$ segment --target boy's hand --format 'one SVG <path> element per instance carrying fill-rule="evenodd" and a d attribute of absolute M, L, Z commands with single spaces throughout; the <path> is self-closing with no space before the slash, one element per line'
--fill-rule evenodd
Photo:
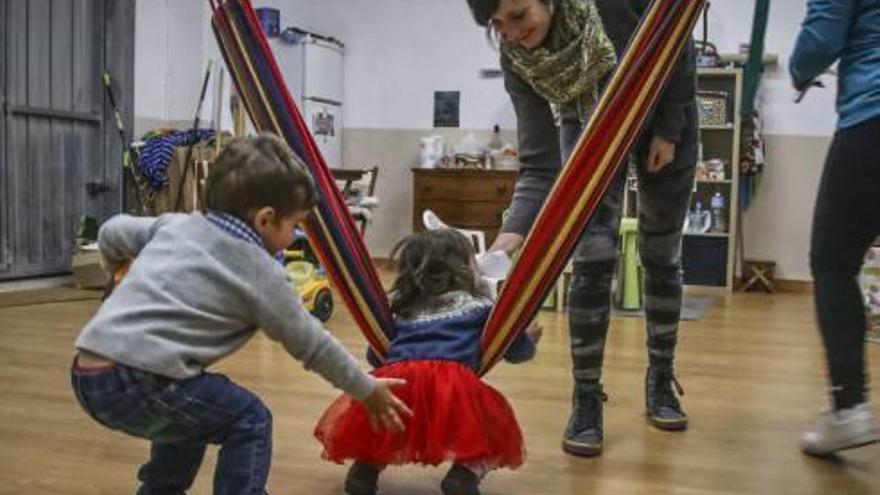
<path fill-rule="evenodd" d="M 527 335 L 532 341 L 536 346 L 541 338 L 543 334 L 543 328 L 537 321 L 533 321 L 525 331 Z"/>
<path fill-rule="evenodd" d="M 378 378 L 375 390 L 363 400 L 363 405 L 366 407 L 371 425 L 374 430 L 384 427 L 393 432 L 400 432 L 404 430 L 404 425 L 400 415 L 412 418 L 413 414 L 406 404 L 393 394 L 391 387 L 403 385 L 407 382 L 401 379 L 392 379 Z"/>

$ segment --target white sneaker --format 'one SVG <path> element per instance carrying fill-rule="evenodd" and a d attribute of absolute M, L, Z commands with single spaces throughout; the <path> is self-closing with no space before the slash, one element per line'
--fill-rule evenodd
<path fill-rule="evenodd" d="M 880 441 L 880 429 L 876 424 L 872 413 L 866 402 L 851 408 L 828 412 L 822 415 L 819 420 L 802 434 L 801 448 L 805 453 L 813 455 L 828 455 L 837 451 L 863 446 Z"/>

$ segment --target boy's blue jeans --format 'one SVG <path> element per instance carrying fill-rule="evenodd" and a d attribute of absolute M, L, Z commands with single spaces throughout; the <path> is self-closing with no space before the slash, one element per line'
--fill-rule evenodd
<path fill-rule="evenodd" d="M 95 369 L 80 369 L 74 364 L 71 374 L 73 388 L 79 402 L 89 415 L 104 426 L 153 441 L 150 460 L 140 468 L 138 475 L 141 485 L 137 495 L 171 495 L 184 494 L 194 481 L 208 444 L 217 444 L 221 446 L 214 477 L 214 495 L 263 495 L 271 462 L 272 415 L 258 397 L 219 374 L 206 373 L 184 380 L 175 380 L 118 364 L 111 367 Z"/>

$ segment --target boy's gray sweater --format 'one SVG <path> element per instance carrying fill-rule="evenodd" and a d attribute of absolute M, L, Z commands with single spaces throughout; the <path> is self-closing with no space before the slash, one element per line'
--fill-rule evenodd
<path fill-rule="evenodd" d="M 100 230 L 99 247 L 111 270 L 126 260 L 134 259 L 128 273 L 77 338 L 76 347 L 129 366 L 176 379 L 196 376 L 213 363 L 242 347 L 259 328 L 270 338 L 280 342 L 293 357 L 337 387 L 358 399 L 367 397 L 375 388 L 375 379 L 363 372 L 354 358 L 306 310 L 289 284 L 286 270 L 262 248 L 235 237 L 209 222 L 201 213 L 164 215 L 158 218 L 142 218 L 120 215 L 109 220 Z"/>

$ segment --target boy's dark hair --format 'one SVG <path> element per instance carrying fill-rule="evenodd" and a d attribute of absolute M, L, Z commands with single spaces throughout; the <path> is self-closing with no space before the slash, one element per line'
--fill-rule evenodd
<path fill-rule="evenodd" d="M 435 297 L 451 291 L 460 290 L 475 294 L 475 278 L 471 263 L 473 256 L 473 248 L 469 240 L 459 232 L 449 229 L 427 231 L 409 236 L 400 241 L 392 251 L 391 257 L 396 263 L 398 275 L 391 289 L 391 310 L 397 315 L 404 318 L 410 318 L 420 310 L 429 309 Z"/>
<path fill-rule="evenodd" d="M 281 139 L 271 134 L 266 133 L 253 137 L 232 139 L 211 166 L 205 185 L 204 204 L 207 209 L 225 212 L 245 220 L 253 210 L 269 206 L 274 208 L 279 216 L 286 216 L 296 211 L 309 210 L 317 204 L 317 195 L 314 182 L 302 162 Z"/>

